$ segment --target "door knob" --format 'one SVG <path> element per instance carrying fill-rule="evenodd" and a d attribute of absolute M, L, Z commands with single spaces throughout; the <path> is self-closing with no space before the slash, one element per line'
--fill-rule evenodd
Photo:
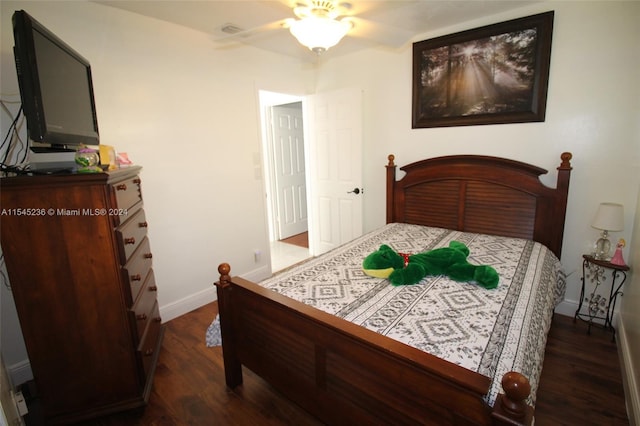
<path fill-rule="evenodd" d="M 355 189 L 354 187 L 354 190 L 346 192 L 349 193 L 355 193 L 356 195 L 360 194 L 361 190 L 361 189 L 356 187 Z M 363 193 L 363 190 L 362 191 Z"/>

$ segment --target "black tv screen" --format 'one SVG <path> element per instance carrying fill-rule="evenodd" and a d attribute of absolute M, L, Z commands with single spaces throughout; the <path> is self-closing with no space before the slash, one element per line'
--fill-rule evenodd
<path fill-rule="evenodd" d="M 27 13 L 22 10 L 15 12 L 12 19 L 14 34 L 14 53 L 23 109 L 26 118 L 29 137 L 32 141 L 58 146 L 76 145 L 80 144 L 91 145 L 99 144 L 99 136 L 90 64 L 86 59 Z"/>

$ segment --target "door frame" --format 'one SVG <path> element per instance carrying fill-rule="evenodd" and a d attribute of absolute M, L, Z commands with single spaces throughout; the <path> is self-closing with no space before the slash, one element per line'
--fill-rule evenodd
<path fill-rule="evenodd" d="M 266 205 L 269 241 L 276 241 L 276 230 L 277 224 L 275 198 L 275 178 L 273 173 L 274 161 L 274 155 L 272 146 L 272 135 L 270 129 L 271 115 L 271 107 L 299 102 L 302 102 L 303 118 L 305 113 L 305 105 L 307 101 L 304 96 L 300 96 L 269 91 L 265 90 L 259 90 L 260 119 L 261 129 L 262 165 L 264 172 L 266 199 Z M 307 150 L 306 126 L 303 119 L 303 126 L 305 134 L 304 142 L 305 150 L 305 177 L 308 193 L 309 189 L 309 168 Z M 307 192 L 308 231 L 311 235 L 311 228 L 309 224 L 313 219 L 309 210 L 309 195 Z"/>
<path fill-rule="evenodd" d="M 308 205 L 307 188 L 308 174 L 306 167 L 305 142 L 303 112 L 302 101 L 279 105 L 274 105 L 267 108 L 270 128 L 270 147 L 273 154 L 270 158 L 272 160 L 270 174 L 273 178 L 272 189 L 272 208 L 274 212 L 278 211 L 277 218 L 274 222 L 274 239 L 280 240 L 308 231 Z M 288 118 L 283 124 L 282 117 Z M 283 172 L 288 169 L 290 173 Z M 284 145 L 287 149 L 283 150 Z"/>
<path fill-rule="evenodd" d="M 260 117 L 262 136 L 262 167 L 264 171 L 263 175 L 265 180 L 267 221 L 269 242 L 275 241 L 275 234 L 276 218 L 274 212 L 274 198 L 273 153 L 271 138 L 269 110 L 271 106 L 282 105 L 299 102 L 302 104 L 304 144 L 305 150 L 305 176 L 307 191 L 307 202 L 309 249 L 309 254 L 313 256 L 319 254 L 319 235 L 320 229 L 318 228 L 320 217 L 311 204 L 317 195 L 317 186 L 314 162 L 310 158 L 312 154 L 311 143 L 310 126 L 315 129 L 315 123 L 310 123 L 310 109 L 313 100 L 308 96 L 291 95 L 263 90 L 259 90 L 258 95 L 260 110 Z M 343 91 L 352 89 L 345 88 L 326 93 L 339 94 Z M 360 183 L 356 183 L 357 187 L 362 185 L 363 176 L 360 176 Z M 255 162 L 256 168 L 260 167 L 259 157 Z M 271 257 L 271 251 L 269 246 L 269 260 Z M 363 113 L 360 105 L 359 114 Z M 363 123 L 359 122 L 360 128 Z"/>

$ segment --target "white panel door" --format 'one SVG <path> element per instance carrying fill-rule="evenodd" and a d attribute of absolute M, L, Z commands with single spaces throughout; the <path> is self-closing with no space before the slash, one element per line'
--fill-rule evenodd
<path fill-rule="evenodd" d="M 275 164 L 274 177 L 275 177 L 278 233 L 277 238 L 282 239 L 308 231 L 307 197 L 305 173 L 305 161 L 303 127 L 302 108 L 301 103 L 274 106 L 272 110 L 273 148 Z"/>
<path fill-rule="evenodd" d="M 308 186 L 313 189 L 310 195 L 310 209 L 313 209 L 310 237 L 310 247 L 313 255 L 321 254 L 355 238 L 362 235 L 362 206 L 363 194 L 361 186 L 362 180 L 362 94 L 360 89 L 344 89 L 342 90 L 310 96 L 307 103 L 309 118 L 307 124 L 309 139 L 310 178 L 313 182 Z"/>

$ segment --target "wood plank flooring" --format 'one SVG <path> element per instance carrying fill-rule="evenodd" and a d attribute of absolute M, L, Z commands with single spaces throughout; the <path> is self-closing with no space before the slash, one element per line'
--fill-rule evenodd
<path fill-rule="evenodd" d="M 218 311 L 215 302 L 168 322 L 149 404 L 145 409 L 111 416 L 85 423 L 99 426 L 146 425 L 319 425 L 320 423 L 283 397 L 250 371 L 245 370 L 244 385 L 233 391 L 226 389 L 220 348 L 207 348 L 204 343 L 205 331 Z M 579 322 L 574 324 L 572 318 L 556 315 L 550 332 L 536 408 L 536 426 L 557 425 L 628 425 L 617 352 L 610 334 L 599 329 L 592 330 L 591 336 L 586 334 L 586 324 Z M 30 424 L 38 424 L 37 420 L 32 418 Z"/>
<path fill-rule="evenodd" d="M 630 425 L 627 416 L 618 352 L 610 331 L 592 327 L 591 334 L 587 335 L 587 324 L 581 321 L 574 323 L 572 318 L 556 314 L 549 334 L 536 406 L 536 425 Z"/>
<path fill-rule="evenodd" d="M 308 237 L 308 232 L 304 232 L 300 234 L 299 234 L 280 240 L 282 242 L 289 244 L 291 244 L 305 248 L 309 248 Z"/>

